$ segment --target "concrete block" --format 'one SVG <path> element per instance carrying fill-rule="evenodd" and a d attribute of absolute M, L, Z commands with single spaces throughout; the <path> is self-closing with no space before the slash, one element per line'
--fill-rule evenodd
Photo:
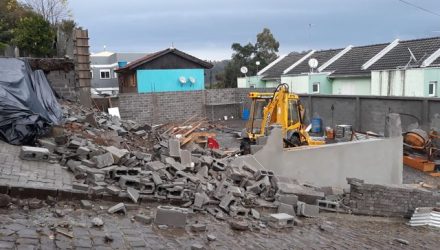
<path fill-rule="evenodd" d="M 191 250 L 203 250 L 206 248 L 200 243 L 193 243 L 191 246 Z"/>
<path fill-rule="evenodd" d="M 326 200 L 317 200 L 317 206 L 318 206 L 320 210 L 329 211 L 338 212 L 340 207 L 340 203 L 338 202 Z"/>
<path fill-rule="evenodd" d="M 72 183 L 72 188 L 77 190 L 88 191 L 89 185 L 81 183 L 75 182 Z"/>
<path fill-rule="evenodd" d="M 257 170 L 259 171 L 255 172 L 254 176 L 256 180 L 259 180 L 265 176 L 268 176 L 269 178 L 275 175 L 274 174 L 272 171 L 268 170 Z"/>
<path fill-rule="evenodd" d="M 223 197 L 220 202 L 219 207 L 220 207 L 227 212 L 229 212 L 229 206 L 234 205 L 238 202 L 237 201 L 233 194 L 229 193 L 224 196 Z"/>
<path fill-rule="evenodd" d="M 42 147 L 47 148 L 50 152 L 54 152 L 54 151 L 57 147 L 56 143 L 50 140 L 40 139 L 39 138 L 38 142 Z"/>
<path fill-rule="evenodd" d="M 88 167 L 92 168 L 96 167 L 96 162 L 90 161 L 92 160 L 83 159 L 82 161 L 81 159 L 81 164 Z"/>
<path fill-rule="evenodd" d="M 232 217 L 244 217 L 244 218 L 248 217 L 249 209 L 240 206 L 232 205 L 229 208 L 229 215 Z"/>
<path fill-rule="evenodd" d="M 279 213 L 275 214 L 271 214 L 269 217 L 268 225 L 273 228 L 279 229 L 286 228 L 290 228 L 294 226 L 294 217 L 291 215 L 283 213 Z"/>
<path fill-rule="evenodd" d="M 207 204 L 209 200 L 209 197 L 205 194 L 207 193 L 201 192 L 199 192 L 195 194 L 194 202 L 193 205 L 195 209 L 202 209 L 203 205 Z"/>
<path fill-rule="evenodd" d="M 194 224 L 192 224 L 190 228 L 191 228 L 191 231 L 196 232 L 202 232 L 206 231 L 207 227 L 206 224 L 198 223 Z"/>
<path fill-rule="evenodd" d="M 118 194 L 122 191 L 121 190 L 119 187 L 112 185 L 108 186 L 107 185 L 106 189 L 108 193 L 115 195 L 120 195 Z"/>
<path fill-rule="evenodd" d="M 164 225 L 176 227 L 185 227 L 187 219 L 188 214 L 188 210 L 183 208 L 176 207 L 170 206 L 158 206 L 157 208 L 155 220 L 155 224 L 160 225 Z"/>
<path fill-rule="evenodd" d="M 188 150 L 181 150 L 180 153 L 180 160 L 182 165 L 186 168 L 191 168 L 192 158 L 191 152 Z"/>
<path fill-rule="evenodd" d="M 153 171 L 158 171 L 162 169 L 165 169 L 166 167 L 167 166 L 163 163 L 159 161 L 155 161 L 151 162 L 148 162 L 146 165 L 147 169 Z"/>
<path fill-rule="evenodd" d="M 35 147 L 26 146 L 22 146 L 21 149 L 19 157 L 23 160 L 38 161 L 46 161 L 49 159 L 49 155 L 50 153 L 48 149 L 47 148 Z"/>
<path fill-rule="evenodd" d="M 87 156 L 91 151 L 88 147 L 79 147 L 76 152 L 78 155 L 83 156 Z"/>
<path fill-rule="evenodd" d="M 107 153 L 100 155 L 92 157 L 92 162 L 93 160 L 96 164 L 96 167 L 99 168 L 103 168 L 111 165 L 114 164 L 114 159 L 111 153 L 107 152 Z"/>
<path fill-rule="evenodd" d="M 294 206 L 290 204 L 280 203 L 278 206 L 278 211 L 276 212 L 281 213 L 285 213 L 290 215 L 295 216 L 295 211 Z"/>
<path fill-rule="evenodd" d="M 140 179 L 136 177 L 128 176 L 121 176 L 119 180 L 119 183 L 120 187 L 124 189 L 130 187 L 136 188 L 140 188 L 141 187 L 140 183 Z"/>
<path fill-rule="evenodd" d="M 168 142 L 169 155 L 172 157 L 180 157 L 180 141 L 177 139 L 169 139 Z"/>
<path fill-rule="evenodd" d="M 296 207 L 298 200 L 298 196 L 291 194 L 281 194 L 277 196 L 277 200 L 281 203 L 288 204 L 293 206 Z"/>
<path fill-rule="evenodd" d="M 90 201 L 86 200 L 81 200 L 80 203 L 81 203 L 81 207 L 85 209 L 92 209 L 93 207 L 92 203 Z"/>
<path fill-rule="evenodd" d="M 126 208 L 124 203 L 119 203 L 113 206 L 108 209 L 108 213 L 113 214 L 111 213 L 122 212 L 125 214 L 126 214 Z"/>
<path fill-rule="evenodd" d="M 127 155 L 129 152 L 128 150 L 124 149 L 120 149 L 114 146 L 108 146 L 110 147 L 105 147 L 105 150 L 113 156 L 114 162 L 116 164 L 118 163 L 120 159 Z"/>
<path fill-rule="evenodd" d="M 258 194 L 259 194 L 270 187 L 271 185 L 270 181 L 268 176 L 264 176 L 260 181 L 254 183 L 253 185 L 249 186 L 246 187 L 246 190 L 253 193 Z"/>
<path fill-rule="evenodd" d="M 127 187 L 127 192 L 130 198 L 135 203 L 137 203 L 140 195 L 138 190 L 135 189 L 131 187 Z"/>
<path fill-rule="evenodd" d="M 153 220 L 153 218 L 152 217 L 141 214 L 138 214 L 134 216 L 134 218 L 135 220 L 144 224 L 151 224 Z"/>
<path fill-rule="evenodd" d="M 319 206 L 307 204 L 303 202 L 298 202 L 297 210 L 297 214 L 306 217 L 317 217 L 319 214 Z"/>

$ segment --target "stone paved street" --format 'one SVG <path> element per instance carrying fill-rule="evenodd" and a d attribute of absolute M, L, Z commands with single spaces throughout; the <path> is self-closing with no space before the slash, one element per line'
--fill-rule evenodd
<path fill-rule="evenodd" d="M 80 209 L 78 202 L 59 202 L 53 207 L 46 206 L 40 209 L 23 210 L 18 208 L 0 209 L 0 249 L 156 249 L 189 249 L 194 244 L 198 243 L 209 249 L 369 249 L 438 249 L 440 242 L 438 229 L 425 227 L 413 228 L 406 225 L 407 220 L 334 214 L 320 214 L 320 218 L 310 219 L 302 219 L 303 225 L 290 229 L 276 230 L 255 225 L 251 231 L 240 232 L 232 230 L 226 221 L 216 220 L 212 215 L 196 214 L 190 217 L 186 229 L 160 229 L 154 224 L 146 225 L 131 219 L 134 215 L 141 213 L 154 216 L 156 203 L 131 208 L 126 215 L 109 215 L 104 209 L 114 204 L 110 202 L 97 202 L 91 210 Z M 194 233 L 190 229 L 190 225 L 197 222 L 207 224 L 207 232 Z M 102 218 L 105 224 L 102 228 L 93 227 L 91 221 L 96 216 Z M 55 227 L 69 234 L 72 234 L 73 238 L 54 232 Z M 208 234 L 215 235 L 216 241 L 210 241 L 206 239 Z M 405 245 L 398 242 L 396 238 L 407 240 L 409 244 Z M 106 239 L 106 236 L 112 238 L 112 242 Z"/>
<path fill-rule="evenodd" d="M 24 187 L 40 187 L 60 189 L 72 189 L 72 174 L 58 164 L 49 164 L 48 162 L 24 161 L 19 158 L 20 147 L 7 144 L 7 143 L 0 141 L 0 184 L 12 185 Z"/>

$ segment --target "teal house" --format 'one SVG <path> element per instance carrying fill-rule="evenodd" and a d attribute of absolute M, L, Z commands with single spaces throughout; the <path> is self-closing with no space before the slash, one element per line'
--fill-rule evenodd
<path fill-rule="evenodd" d="M 140 93 L 168 92 L 181 91 L 192 91 L 203 90 L 205 85 L 205 70 L 214 67 L 209 63 L 174 48 L 170 48 L 155 53 L 149 54 L 122 67 L 114 71 L 118 74 L 119 89 L 121 93 L 135 92 Z"/>
<path fill-rule="evenodd" d="M 401 40 L 397 39 L 389 43 L 376 44 L 363 46 L 348 46 L 344 48 L 323 50 L 312 50 L 300 53 L 294 52 L 280 57 L 258 72 L 256 76 L 237 79 L 238 87 L 250 87 L 254 86 L 272 88 L 280 82 L 288 84 L 291 91 L 300 94 L 364 95 L 397 96 L 440 97 L 440 37 L 425 38 L 410 40 Z"/>

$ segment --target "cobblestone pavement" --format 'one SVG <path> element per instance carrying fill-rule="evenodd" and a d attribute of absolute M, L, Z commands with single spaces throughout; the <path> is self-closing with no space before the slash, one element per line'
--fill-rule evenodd
<path fill-rule="evenodd" d="M 320 214 L 320 218 L 308 219 L 302 219 L 303 225 L 288 229 L 277 230 L 256 225 L 249 231 L 239 232 L 231 229 L 226 221 L 217 220 L 209 214 L 195 214 L 190 217 L 186 229 L 160 229 L 154 224 L 146 225 L 130 219 L 136 214 L 141 212 L 147 215 L 154 215 L 157 204 L 153 203 L 136 207 L 131 207 L 127 215 L 119 214 L 113 215 L 107 214 L 105 208 L 115 203 L 101 202 L 96 202 L 93 209 L 88 210 L 80 209 L 78 204 L 73 202 L 59 202 L 53 207 L 45 207 L 33 210 L 23 210 L 18 208 L 0 209 L 0 249 L 178 249 L 190 249 L 192 245 L 198 243 L 208 249 L 360 249 L 437 249 L 440 243 L 439 230 L 434 228 L 422 227 L 413 228 L 405 224 L 408 220 L 373 217 L 356 216 L 344 214 Z M 207 224 L 207 232 L 195 233 L 190 230 L 190 225 L 197 222 Z M 96 215 L 104 220 L 104 226 L 100 228 L 93 227 L 91 221 Z M 54 232 L 53 227 L 60 228 L 66 232 L 71 233 L 73 238 Z M 207 234 L 216 236 L 216 241 L 208 241 Z M 408 241 L 408 245 L 400 243 L 395 239 L 402 239 Z M 112 241 L 106 240 L 106 235 L 112 237 Z M 54 215 L 57 208 L 58 216 Z M 60 216 L 60 211 L 65 214 Z"/>
<path fill-rule="evenodd" d="M 42 187 L 58 189 L 72 189 L 72 174 L 58 164 L 49 164 L 48 162 L 24 161 L 19 158 L 19 155 L 21 147 L 8 144 L 4 142 L 0 141 L 0 184 L 19 186 L 24 187 Z"/>

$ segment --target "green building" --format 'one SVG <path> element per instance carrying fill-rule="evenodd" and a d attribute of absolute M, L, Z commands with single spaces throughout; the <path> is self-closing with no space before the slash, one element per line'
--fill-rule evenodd
<path fill-rule="evenodd" d="M 401 41 L 397 39 L 390 43 L 377 44 L 364 46 L 349 46 L 345 48 L 324 50 L 317 51 L 313 50 L 301 53 L 291 53 L 285 56 L 281 56 L 276 60 L 258 72 L 257 76 L 238 79 L 238 87 L 245 88 L 251 87 L 268 88 L 274 87 L 280 82 L 289 84 L 291 91 L 300 94 L 368 95 L 399 96 L 437 97 L 440 90 L 439 82 L 440 78 L 440 37 Z"/>

